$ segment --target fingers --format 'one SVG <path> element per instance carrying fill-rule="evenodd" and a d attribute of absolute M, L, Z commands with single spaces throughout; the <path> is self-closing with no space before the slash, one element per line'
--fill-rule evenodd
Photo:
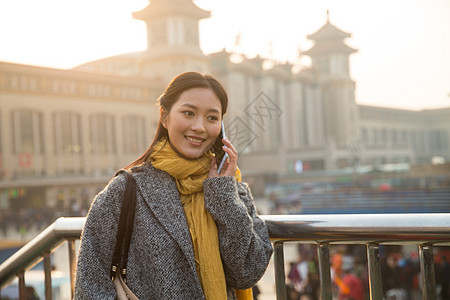
<path fill-rule="evenodd" d="M 227 161 L 226 159 L 225 163 L 222 168 L 220 174 L 218 174 L 217 169 L 217 164 L 215 156 L 211 159 L 211 163 L 208 177 L 211 178 L 221 176 L 234 176 L 237 170 L 237 167 L 238 153 L 234 146 L 232 144 L 228 139 L 223 139 L 222 141 L 224 145 L 223 149 L 228 156 Z"/>
<path fill-rule="evenodd" d="M 226 153 L 228 153 L 228 154 L 231 158 L 232 156 L 237 158 L 238 151 L 237 153 L 237 151 L 230 141 L 228 139 L 224 138 L 225 139 L 222 139 L 223 144 L 224 144 L 223 148 Z"/>
<path fill-rule="evenodd" d="M 224 176 L 234 176 L 235 173 L 237 169 L 238 152 L 229 140 L 225 138 L 221 141 L 224 143 L 223 149 L 228 155 L 227 163 L 224 167 L 223 177 Z M 219 175 L 222 175 L 222 171 L 221 174 Z"/>
<path fill-rule="evenodd" d="M 214 157 L 212 157 L 210 167 L 209 173 L 208 177 L 210 178 L 214 177 L 218 177 L 219 173 L 218 175 L 217 170 L 216 158 Z"/>

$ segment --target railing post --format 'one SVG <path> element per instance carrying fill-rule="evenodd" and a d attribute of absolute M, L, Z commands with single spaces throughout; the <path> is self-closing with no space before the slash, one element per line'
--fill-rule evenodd
<path fill-rule="evenodd" d="M 17 275 L 18 279 L 19 297 L 20 300 L 26 300 L 26 293 L 25 276 L 25 272 L 23 271 L 19 271 Z"/>
<path fill-rule="evenodd" d="M 285 279 L 284 253 L 284 243 L 280 242 L 274 242 L 274 264 L 275 276 L 276 290 L 276 294 L 277 300 L 287 300 L 286 284 Z"/>
<path fill-rule="evenodd" d="M 46 251 L 43 256 L 44 258 L 44 265 L 45 285 L 45 299 L 48 300 L 52 300 L 52 282 L 51 273 L 52 269 L 51 264 L 51 253 L 50 251 Z"/>
<path fill-rule="evenodd" d="M 431 245 L 420 244 L 419 246 L 420 266 L 421 274 L 422 292 L 422 296 L 424 300 L 432 300 L 436 299 L 436 289 L 435 276 L 433 256 L 433 249 Z"/>
<path fill-rule="evenodd" d="M 319 271 L 320 279 L 320 300 L 332 300 L 331 281 L 330 263 L 329 244 L 327 243 L 319 243 L 317 248 L 318 254 Z"/>
<path fill-rule="evenodd" d="M 74 299 L 74 291 L 75 279 L 76 261 L 75 244 L 75 240 L 68 240 L 68 244 L 69 268 L 70 274 L 71 294 L 71 299 Z"/>
<path fill-rule="evenodd" d="M 379 244 L 369 243 L 367 245 L 368 267 L 369 278 L 370 300 L 382 300 L 383 296 L 381 276 L 380 256 L 379 253 Z"/>

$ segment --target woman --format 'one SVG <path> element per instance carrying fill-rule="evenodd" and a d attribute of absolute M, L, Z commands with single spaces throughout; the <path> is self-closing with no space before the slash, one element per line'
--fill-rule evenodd
<path fill-rule="evenodd" d="M 137 200 L 134 225 L 127 266 L 127 284 L 139 299 L 236 299 L 236 290 L 249 289 L 261 278 L 265 271 L 273 251 L 265 223 L 258 217 L 248 185 L 240 182 L 240 173 L 237 165 L 238 153 L 228 139 L 221 139 L 221 122 L 227 108 L 228 100 L 226 92 L 217 80 L 210 76 L 188 71 L 175 77 L 159 99 L 160 109 L 160 118 L 154 141 L 143 155 L 127 167 L 135 180 Z M 75 299 L 115 299 L 115 289 L 110 277 L 110 269 L 122 198 L 126 182 L 125 176 L 121 174 L 114 178 L 96 198 L 89 211 L 83 232 L 78 261 L 75 291 Z M 230 156 L 219 174 L 216 159 L 212 152 L 218 156 L 225 152 Z"/>

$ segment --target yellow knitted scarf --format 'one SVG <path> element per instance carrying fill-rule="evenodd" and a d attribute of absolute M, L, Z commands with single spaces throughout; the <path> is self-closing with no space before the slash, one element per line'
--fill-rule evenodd
<path fill-rule="evenodd" d="M 209 151 L 198 159 L 190 160 L 180 157 L 166 140 L 161 140 L 155 147 L 151 159 L 154 167 L 165 171 L 175 178 L 182 204 L 183 205 L 194 248 L 197 271 L 199 278 L 206 300 L 214 300 L 227 299 L 226 282 L 219 249 L 219 244 L 217 227 L 211 215 L 204 207 L 203 180 L 207 179 L 210 168 L 210 164 L 213 154 Z M 235 291 L 239 300 L 251 299 L 251 289 L 242 291 L 240 290 Z M 235 176 L 238 181 L 242 180 L 238 169 Z"/>

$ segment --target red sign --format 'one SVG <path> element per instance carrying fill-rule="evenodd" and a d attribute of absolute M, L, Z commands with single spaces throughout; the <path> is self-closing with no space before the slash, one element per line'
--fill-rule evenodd
<path fill-rule="evenodd" d="M 19 166 L 22 167 L 27 168 L 31 167 L 32 163 L 32 157 L 31 153 L 21 153 L 19 156 Z"/>

